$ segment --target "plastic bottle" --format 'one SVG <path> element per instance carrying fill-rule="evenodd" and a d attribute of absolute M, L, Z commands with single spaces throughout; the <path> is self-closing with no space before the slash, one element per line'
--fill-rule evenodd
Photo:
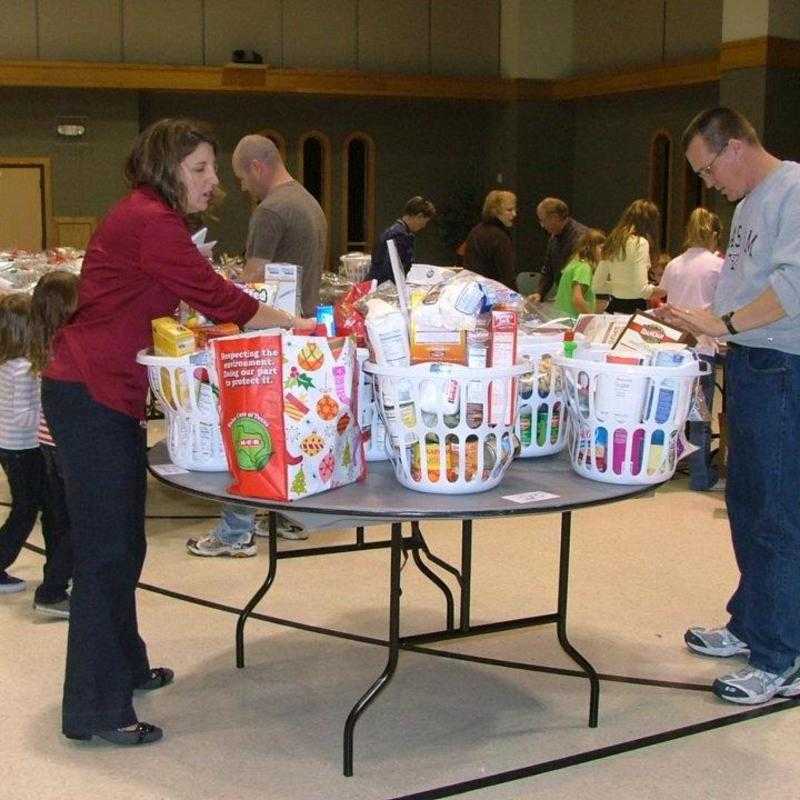
<path fill-rule="evenodd" d="M 574 357 L 577 347 L 577 342 L 574 341 L 574 332 L 569 330 L 564 332 L 563 347 L 565 357 L 571 358 Z"/>
<path fill-rule="evenodd" d="M 537 444 L 542 447 L 547 442 L 548 434 L 548 407 L 546 403 L 541 403 L 537 411 L 536 434 Z"/>
<path fill-rule="evenodd" d="M 607 464 L 606 457 L 608 440 L 606 428 L 600 427 L 596 429 L 595 438 L 595 461 L 596 467 L 599 472 L 605 472 Z"/>
<path fill-rule="evenodd" d="M 521 408 L 520 415 L 520 437 L 522 446 L 526 447 L 530 445 L 532 440 L 532 410 L 530 405 L 525 405 Z"/>
<path fill-rule="evenodd" d="M 556 444 L 558 440 L 559 436 L 561 420 L 561 403 L 557 400 L 553 407 L 550 437 L 551 444 Z"/>

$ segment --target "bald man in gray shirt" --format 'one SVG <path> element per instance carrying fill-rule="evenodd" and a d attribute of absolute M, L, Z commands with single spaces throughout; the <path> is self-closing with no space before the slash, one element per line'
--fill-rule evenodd
<path fill-rule="evenodd" d="M 246 246 L 246 261 L 243 276 L 246 281 L 257 282 L 264 280 L 264 266 L 267 262 L 296 264 L 302 268 L 301 281 L 302 316 L 313 317 L 318 303 L 320 280 L 327 248 L 327 224 L 324 213 L 315 198 L 289 174 L 274 143 L 261 135 L 248 135 L 240 141 L 233 153 L 233 169 L 244 190 L 260 201 L 251 216 Z"/>

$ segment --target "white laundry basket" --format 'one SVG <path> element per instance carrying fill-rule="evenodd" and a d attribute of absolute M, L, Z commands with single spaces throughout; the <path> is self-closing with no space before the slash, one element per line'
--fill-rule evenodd
<path fill-rule="evenodd" d="M 686 423 L 696 379 L 710 370 L 708 364 L 689 358 L 683 365 L 671 367 L 635 366 L 559 356 L 554 360 L 562 368 L 568 407 L 568 427 L 567 442 L 573 468 L 578 474 L 597 481 L 620 484 L 656 484 L 671 478 L 676 468 L 680 435 Z"/>
<path fill-rule="evenodd" d="M 527 357 L 533 369 L 521 377 L 518 384 L 519 412 L 515 430 L 520 442 L 520 454 L 522 458 L 548 455 L 560 452 L 566 446 L 566 411 L 562 372 L 561 368 L 554 363 L 554 356 L 563 354 L 563 334 L 524 334 L 519 337 L 518 353 L 522 357 Z"/>
<path fill-rule="evenodd" d="M 447 364 L 426 363 L 408 367 L 380 366 L 366 361 L 363 370 L 374 375 L 377 383 L 376 400 L 388 434 L 388 451 L 397 479 L 409 489 L 432 493 L 463 494 L 485 491 L 497 485 L 511 462 L 517 447 L 515 428 L 518 408 L 516 383 L 520 375 L 531 369 L 527 363 L 509 367 L 474 369 Z"/>
<path fill-rule="evenodd" d="M 147 367 L 150 387 L 164 413 L 167 429 L 167 446 L 170 458 L 175 465 L 191 470 L 211 472 L 228 470 L 228 466 L 220 432 L 217 391 L 206 351 L 180 357 L 155 356 L 148 350 L 141 350 L 137 356 L 137 361 Z"/>
<path fill-rule="evenodd" d="M 358 348 L 357 353 L 359 372 L 359 392 L 358 405 L 359 423 L 362 433 L 365 457 L 368 462 L 388 460 L 388 452 L 386 448 L 386 429 L 375 401 L 374 380 L 373 375 L 363 370 L 363 364 L 369 359 L 369 351 L 365 348 Z"/>

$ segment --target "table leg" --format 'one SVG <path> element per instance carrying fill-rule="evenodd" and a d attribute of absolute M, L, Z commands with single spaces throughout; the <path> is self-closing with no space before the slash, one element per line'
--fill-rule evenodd
<path fill-rule="evenodd" d="M 562 648 L 585 672 L 590 684 L 589 727 L 597 727 L 598 721 L 599 693 L 600 688 L 598 675 L 593 667 L 584 656 L 577 651 L 568 640 L 566 628 L 569 573 L 570 540 L 571 532 L 571 512 L 563 512 L 561 523 L 561 536 L 558 593 L 558 606 L 556 623 L 558 640 Z"/>
<path fill-rule="evenodd" d="M 241 612 L 237 620 L 235 640 L 236 662 L 237 668 L 244 668 L 244 626 L 251 613 L 269 589 L 275 578 L 277 566 L 277 516 L 275 512 L 269 512 L 268 519 L 269 532 L 268 547 L 268 571 L 265 580 Z"/>
<path fill-rule="evenodd" d="M 461 582 L 460 615 L 460 631 L 465 632 L 469 631 L 470 623 L 471 566 L 472 548 L 472 520 L 464 519 L 462 523 Z"/>
<path fill-rule="evenodd" d="M 399 655 L 400 580 L 402 541 L 402 523 L 391 523 L 391 555 L 389 609 L 389 653 L 386 666 L 382 673 L 352 708 L 345 723 L 343 737 L 343 774 L 348 777 L 353 775 L 353 735 L 355 725 L 361 715 L 391 679 L 395 671 Z"/>
<path fill-rule="evenodd" d="M 429 551 L 418 522 L 414 521 L 412 525 L 412 532 L 411 539 L 413 559 L 420 572 L 439 588 L 445 596 L 446 608 L 446 630 L 454 630 L 454 602 L 452 592 L 445 582 L 421 559 L 420 550 L 435 563 L 458 576 L 457 570 L 440 559 L 434 558 Z"/>

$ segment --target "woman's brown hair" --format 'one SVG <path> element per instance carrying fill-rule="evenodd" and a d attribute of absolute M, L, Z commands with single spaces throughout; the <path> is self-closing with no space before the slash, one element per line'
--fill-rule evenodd
<path fill-rule="evenodd" d="M 30 343 L 30 316 L 31 300 L 30 296 L 20 293 L 10 293 L 0 297 L 0 365 L 15 358 L 28 358 Z"/>
<path fill-rule="evenodd" d="M 597 266 L 596 254 L 598 246 L 602 246 L 606 240 L 606 235 L 602 230 L 594 228 L 589 228 L 581 237 L 577 243 L 576 248 L 571 257 L 571 260 L 580 260 L 588 263 L 595 267 Z"/>
<path fill-rule="evenodd" d="M 55 270 L 43 275 L 36 284 L 31 301 L 31 333 L 29 358 L 33 372 L 40 373 L 45 369 L 49 360 L 51 343 L 56 331 L 74 314 L 78 300 L 78 276 L 62 270 Z"/>
<path fill-rule="evenodd" d="M 606 260 L 620 260 L 626 258 L 626 242 L 630 236 L 639 236 L 644 238 L 648 241 L 651 264 L 657 261 L 659 249 L 658 245 L 660 233 L 659 226 L 659 209 L 653 202 L 643 199 L 638 199 L 628 206 L 606 240 L 602 250 L 602 257 Z"/>
<path fill-rule="evenodd" d="M 195 120 L 166 118 L 152 124 L 139 134 L 126 161 L 124 174 L 131 187 L 149 186 L 158 191 L 170 207 L 182 213 L 186 211 L 186 201 L 185 188 L 179 176 L 179 168 L 182 161 L 202 143 L 211 145 L 216 157 L 219 147 L 207 126 Z"/>

